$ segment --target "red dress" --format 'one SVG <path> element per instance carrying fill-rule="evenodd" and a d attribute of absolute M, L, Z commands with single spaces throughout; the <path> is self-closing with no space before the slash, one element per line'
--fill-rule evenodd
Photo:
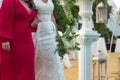
<path fill-rule="evenodd" d="M 34 67 L 34 50 L 34 46 L 31 33 L 32 31 L 31 27 L 30 26 L 31 22 L 33 21 L 36 16 L 35 12 L 32 9 L 28 11 L 23 5 L 24 4 L 21 4 L 19 0 L 4 0 L 0 11 L 0 45 L 0 51 L 1 59 L 0 57 L 1 65 L 0 63 L 1 74 L 1 78 L 0 80 L 35 80 Z M 1 49 L 1 43 L 3 38 L 10 41 L 11 49 L 11 51 L 9 52 L 7 52 Z"/>

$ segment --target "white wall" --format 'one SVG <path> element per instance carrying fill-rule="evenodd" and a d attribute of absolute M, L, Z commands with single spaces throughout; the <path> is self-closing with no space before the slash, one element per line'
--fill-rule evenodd
<path fill-rule="evenodd" d="M 117 17 L 116 13 L 118 9 L 118 8 L 114 2 L 113 0 L 108 0 L 108 4 L 112 7 L 112 10 L 110 14 L 110 18 L 108 20 L 107 27 L 113 32 L 114 29 L 114 35 L 116 36 L 120 36 L 120 27 L 116 25 L 116 21 Z"/>

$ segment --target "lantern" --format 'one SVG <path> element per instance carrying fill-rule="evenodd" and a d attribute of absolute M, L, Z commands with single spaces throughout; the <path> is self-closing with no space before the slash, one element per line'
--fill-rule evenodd
<path fill-rule="evenodd" d="M 107 17 L 107 7 L 104 6 L 102 2 L 100 3 L 96 6 L 96 23 L 106 23 L 108 18 Z"/>
<path fill-rule="evenodd" d="M 119 10 L 117 12 L 117 25 L 120 26 L 120 7 Z"/>
<path fill-rule="evenodd" d="M 99 51 L 98 56 L 93 57 L 93 80 L 104 80 L 107 78 L 107 60 L 103 53 L 103 51 L 102 53 L 99 49 L 98 53 Z M 97 72 L 96 70 L 97 68 Z M 97 66 L 96 67 L 96 65 L 97 65 Z M 96 76 L 96 74 L 97 74 L 97 75 Z M 96 78 L 97 78 L 98 79 L 96 79 Z"/>
<path fill-rule="evenodd" d="M 82 21 L 83 20 L 79 19 L 78 25 L 78 29 L 79 31 L 82 27 Z"/>

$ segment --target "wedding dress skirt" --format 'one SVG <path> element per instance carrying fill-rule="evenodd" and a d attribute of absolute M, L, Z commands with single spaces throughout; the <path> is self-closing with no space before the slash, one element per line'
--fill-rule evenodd
<path fill-rule="evenodd" d="M 47 16 L 47 20 L 47 21 L 45 20 L 46 14 L 45 16 L 43 15 L 39 17 L 42 18 L 42 22 L 38 25 L 38 29 L 36 34 L 35 37 L 35 41 L 36 57 L 35 64 L 36 76 L 36 80 L 64 80 L 64 78 L 62 66 L 60 60 L 60 58 L 56 50 L 57 46 L 56 46 L 57 44 L 55 40 L 56 33 L 54 24 L 52 24 L 54 23 L 49 20 L 51 19 L 48 19 L 48 17 L 50 17 L 51 16 Z M 43 18 L 44 16 L 44 20 Z"/>

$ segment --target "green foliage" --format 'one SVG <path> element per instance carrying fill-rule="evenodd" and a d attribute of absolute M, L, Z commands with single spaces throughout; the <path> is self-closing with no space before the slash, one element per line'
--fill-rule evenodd
<path fill-rule="evenodd" d="M 64 0 L 64 5 L 61 5 L 59 0 L 53 0 L 54 6 L 55 6 L 54 9 L 54 15 L 56 20 L 57 26 L 59 31 L 65 32 L 68 25 L 71 26 L 73 26 L 75 24 L 75 20 L 78 20 L 79 16 L 78 14 L 79 10 L 79 6 L 78 6 L 74 4 L 75 2 L 75 0 L 70 0 L 66 1 Z"/>
<path fill-rule="evenodd" d="M 58 42 L 56 51 L 58 51 L 60 57 L 63 58 L 64 54 L 67 53 L 67 49 L 65 47 L 64 43 L 61 38 L 62 37 L 56 36 L 56 41 Z"/>
<path fill-rule="evenodd" d="M 97 32 L 101 34 L 101 36 L 105 38 L 105 41 L 110 41 L 112 33 L 110 30 L 109 32 L 109 30 L 106 26 L 106 24 L 100 23 L 94 23 L 95 29 L 95 30 L 99 31 Z"/>
<path fill-rule="evenodd" d="M 64 32 L 65 32 L 66 28 L 66 27 L 69 23 L 69 21 L 66 15 L 64 9 L 63 11 L 63 6 L 59 4 L 61 3 L 57 0 L 53 0 L 54 6 L 55 6 L 54 9 L 54 14 L 56 21 L 58 30 Z"/>
<path fill-rule="evenodd" d="M 72 26 L 74 25 L 76 20 L 79 20 L 77 19 L 81 16 L 78 15 L 79 10 L 79 6 L 77 5 L 75 5 L 75 0 L 63 0 L 64 4 L 63 7 L 64 5 L 64 9 L 68 18 L 70 23 L 67 25 Z"/>
<path fill-rule="evenodd" d="M 78 48 L 79 44 L 79 43 L 75 41 L 76 39 L 79 35 L 77 34 L 73 31 L 72 30 L 71 28 L 67 28 L 67 29 L 62 38 L 64 43 L 66 42 L 66 45 L 69 44 L 67 45 L 69 46 L 65 46 L 67 50 L 67 53 L 69 53 L 69 51 L 80 50 L 79 46 Z"/>
<path fill-rule="evenodd" d="M 71 28 L 67 28 L 65 32 L 62 37 L 56 36 L 56 41 L 58 42 L 56 51 L 58 51 L 60 57 L 63 58 L 64 54 L 68 54 L 71 52 L 69 51 L 79 50 L 81 49 L 77 46 L 79 46 L 79 43 L 75 41 L 75 40 L 78 35 L 74 32 L 73 32 Z"/>
<path fill-rule="evenodd" d="M 56 39 L 57 43 L 58 42 L 56 51 L 58 51 L 60 57 L 61 56 L 63 59 L 64 54 L 68 54 L 70 53 L 69 51 L 77 50 L 81 49 L 78 47 L 79 45 L 80 44 L 74 41 L 75 39 L 78 35 L 76 35 L 76 33 L 72 31 L 72 28 L 71 27 L 75 24 L 75 20 L 76 20 L 80 17 L 78 16 L 79 8 L 79 7 L 75 5 L 74 6 L 74 2 L 73 0 L 69 0 L 69 1 L 65 3 L 65 6 L 61 5 L 59 0 L 53 0 L 54 6 L 54 14 L 56 21 L 58 30 L 61 31 L 63 31 L 61 32 L 65 34 L 61 37 L 57 36 Z M 67 26 L 72 26 L 68 28 Z M 73 43 L 74 42 L 74 45 Z"/>
<path fill-rule="evenodd" d="M 105 5 L 103 6 L 108 6 L 107 0 L 95 0 L 94 3 L 95 6 L 94 9 L 97 5 L 98 4 L 101 2 Z"/>
<path fill-rule="evenodd" d="M 71 8 L 71 14 L 73 15 L 74 19 L 79 20 L 77 19 L 81 17 L 78 15 L 79 10 L 79 6 L 75 5 L 74 4 Z"/>

